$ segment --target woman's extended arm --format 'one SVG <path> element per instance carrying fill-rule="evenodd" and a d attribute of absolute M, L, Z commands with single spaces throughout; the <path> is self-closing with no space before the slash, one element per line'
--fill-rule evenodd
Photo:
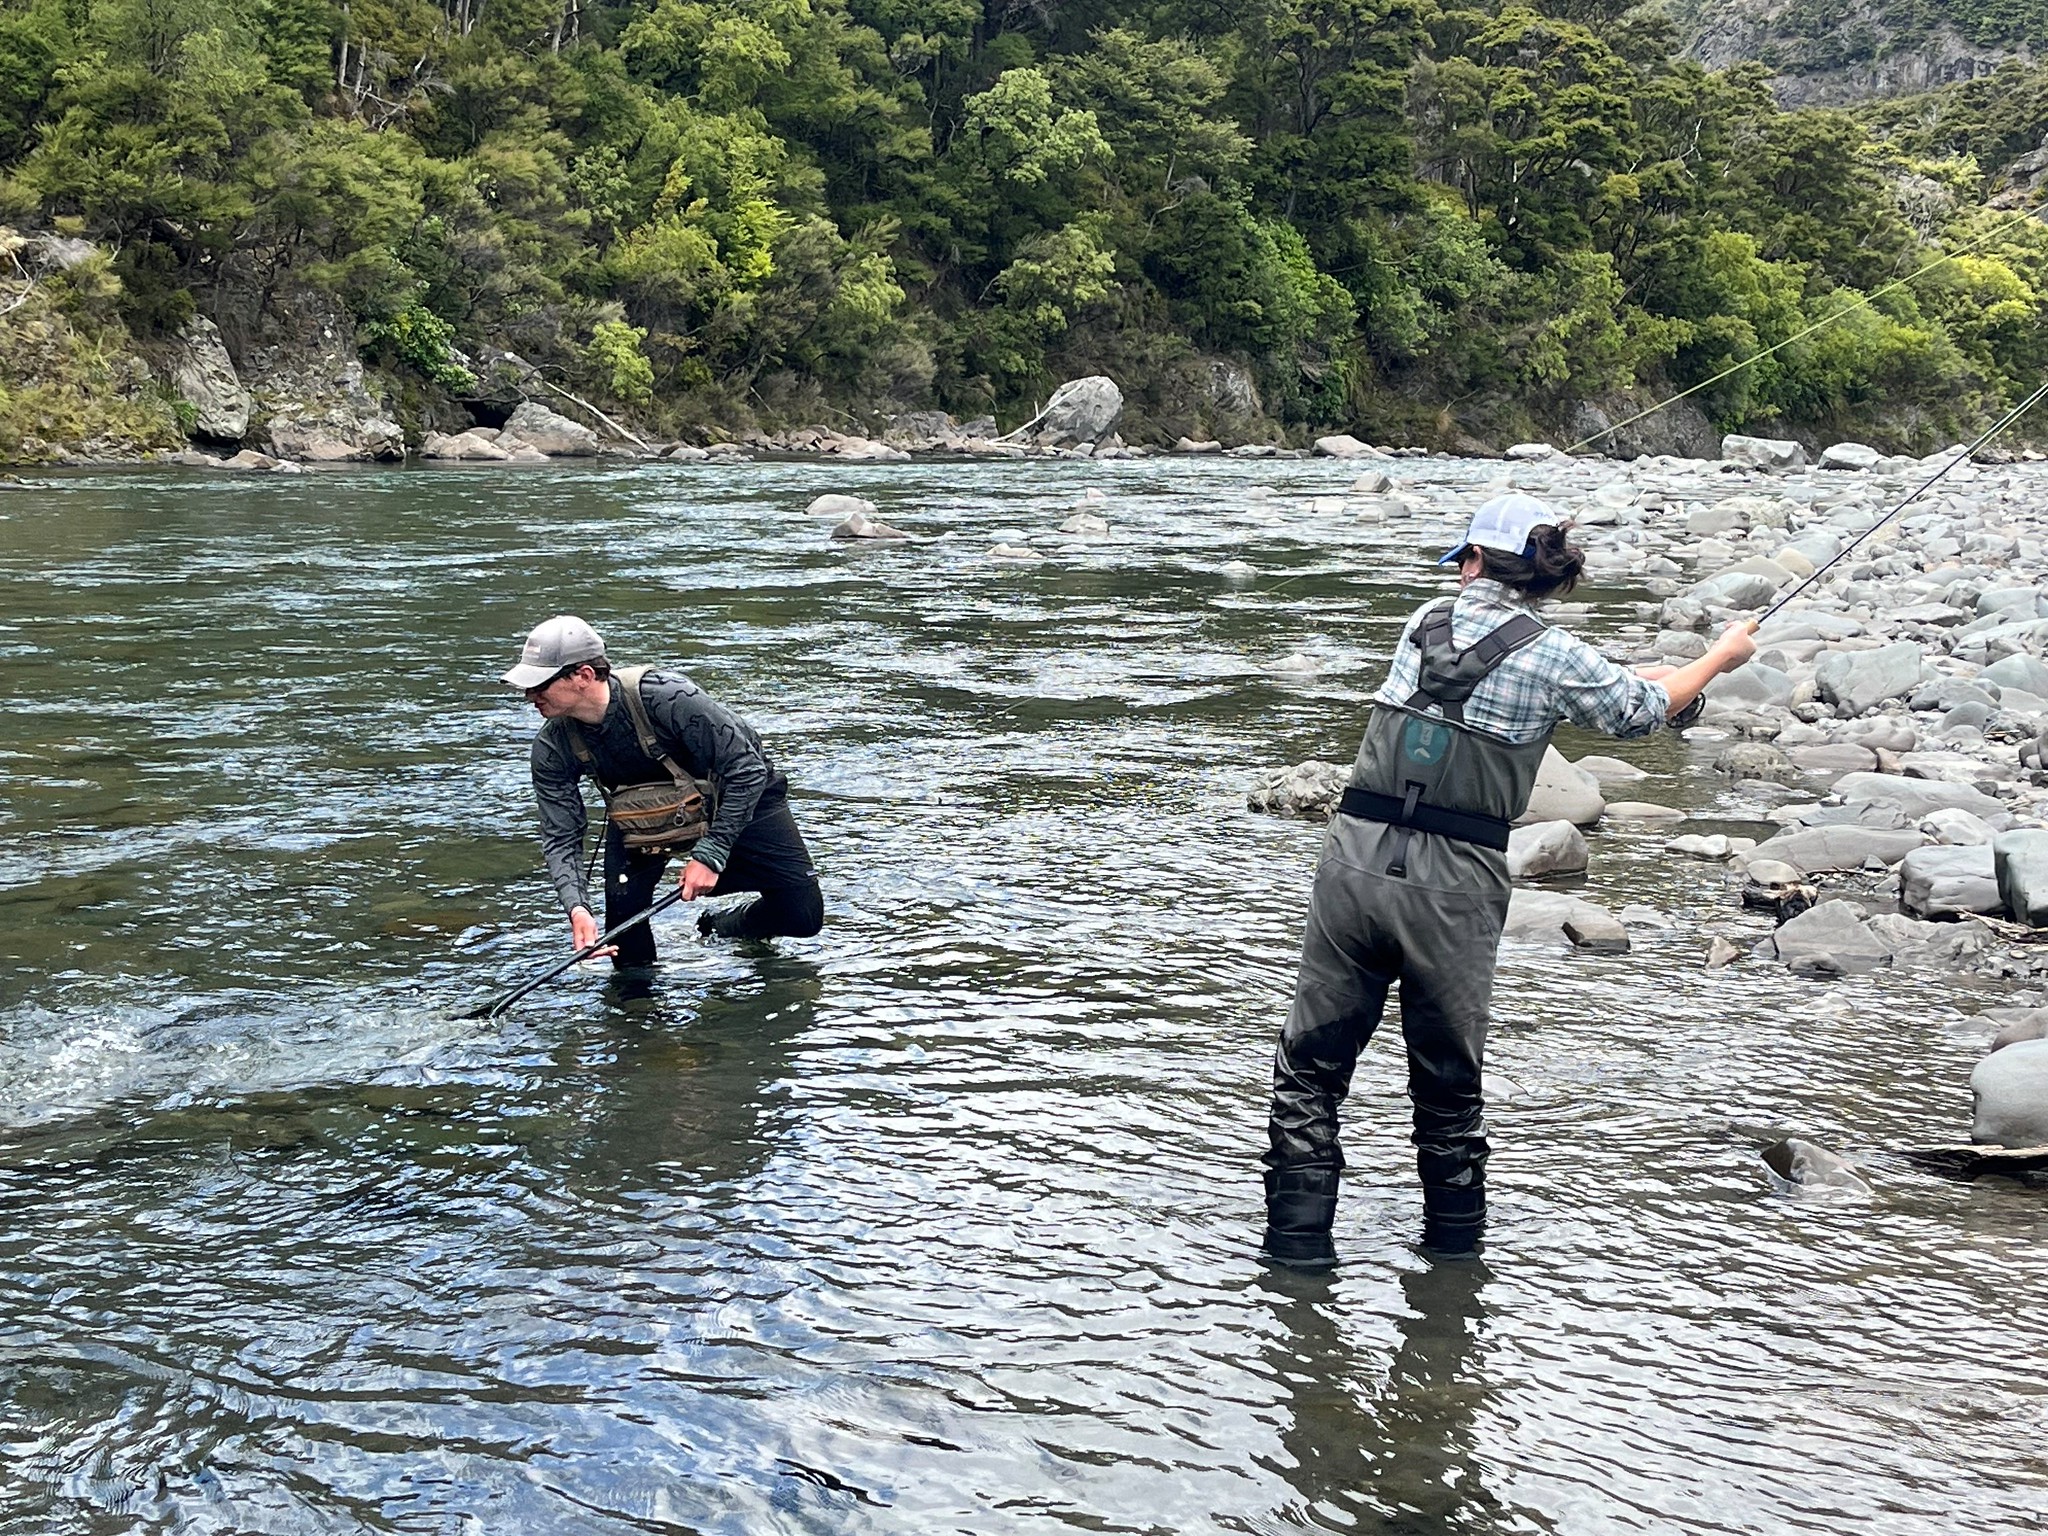
<path fill-rule="evenodd" d="M 1638 675 L 1660 682 L 1670 697 L 1669 717 L 1674 718 L 1695 701 L 1713 679 L 1748 662 L 1756 654 L 1752 623 L 1744 619 L 1730 624 L 1702 656 L 1680 667 L 1639 669 Z"/>

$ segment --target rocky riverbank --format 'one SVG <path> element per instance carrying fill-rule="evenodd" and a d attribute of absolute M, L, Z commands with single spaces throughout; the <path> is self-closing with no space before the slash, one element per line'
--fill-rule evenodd
<path fill-rule="evenodd" d="M 1755 839 L 1685 827 L 1687 812 L 1657 802 L 1642 770 L 1602 754 L 1568 762 L 1553 749 L 1508 856 L 1517 884 L 1507 929 L 1511 940 L 1625 950 L 1630 927 L 1666 924 L 1653 908 L 1611 910 L 1599 900 L 1603 834 L 1666 826 L 1673 887 L 1714 883 L 1729 921 L 1699 936 L 1702 966 L 1776 966 L 1817 981 L 1886 970 L 2011 978 L 2014 1008 L 1986 1018 L 1999 1035 L 1976 1075 L 1977 1140 L 2013 1146 L 2048 1142 L 2048 1007 L 2029 983 L 2048 976 L 2048 517 L 2041 509 L 2048 473 L 2025 465 L 1967 462 L 1956 449 L 1921 461 L 1889 458 L 1855 444 L 1837 445 L 1811 467 L 1796 444 L 1730 438 L 1722 460 L 1580 461 L 1528 444 L 1500 483 L 1546 497 L 1575 520 L 1593 584 L 1641 591 L 1607 649 L 1630 665 L 1677 664 L 1697 656 L 1726 622 L 1763 615 L 1755 660 L 1711 685 L 1705 715 L 1684 734 L 1694 757 L 1730 786 L 1714 822 L 1751 821 L 1778 831 Z M 1327 818 L 1349 767 L 1310 762 L 1277 774 L 1251 791 L 1253 809 Z M 1357 506 L 1366 520 L 1412 511 L 1424 501 L 1384 474 Z M 1896 519 L 1876 527 L 1892 506 L 1940 469 L 1944 478 Z M 1586 603 L 1555 603 L 1552 615 L 1565 624 L 1590 613 Z M 1558 875 L 1585 879 L 1570 893 L 1540 883 Z M 1847 548 L 1849 554 L 1803 591 L 1800 585 Z"/>

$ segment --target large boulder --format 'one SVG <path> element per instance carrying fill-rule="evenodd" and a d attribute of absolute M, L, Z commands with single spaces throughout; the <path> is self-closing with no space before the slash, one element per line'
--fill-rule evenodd
<path fill-rule="evenodd" d="M 1508 871 L 1512 879 L 1531 879 L 1553 874 L 1582 872 L 1588 867 L 1589 849 L 1584 836 L 1571 821 L 1559 820 L 1519 826 L 1511 830 L 1507 852 Z"/>
<path fill-rule="evenodd" d="M 1069 381 L 1057 388 L 1038 417 L 1003 440 L 1008 441 L 1029 435 L 1030 441 L 1042 447 L 1069 447 L 1095 443 L 1109 432 L 1123 409 L 1123 397 L 1117 385 L 1106 376 L 1097 375 Z"/>
<path fill-rule="evenodd" d="M 200 437 L 238 442 L 248 431 L 252 402 L 238 375 L 213 321 L 196 315 L 188 319 L 178 336 L 171 363 L 171 382 L 179 394 L 195 411 L 194 432 Z"/>
<path fill-rule="evenodd" d="M 1789 673 L 1754 660 L 1711 680 L 1706 689 L 1707 697 L 1714 703 L 1740 709 L 1752 709 L 1762 706 L 1788 707 L 1794 700 L 1795 685 Z"/>
<path fill-rule="evenodd" d="M 1780 833 L 1759 845 L 1756 856 L 1783 862 L 1803 874 L 1859 870 L 1872 860 L 1883 865 L 1895 865 L 1923 842 L 1918 828 L 1897 830 L 1849 825 L 1833 825 Z"/>
<path fill-rule="evenodd" d="M 1820 468 L 1838 470 L 1869 470 L 1879 462 L 1881 456 L 1875 449 L 1861 443 L 1841 442 L 1830 446 L 1822 452 L 1819 461 Z"/>
<path fill-rule="evenodd" d="M 1993 854 L 1989 846 L 1930 845 L 1911 850 L 1901 862 L 1902 903 L 1910 913 L 1926 918 L 1972 913 L 1991 914 L 2001 910 L 2001 896 L 1995 879 Z"/>
<path fill-rule="evenodd" d="M 1995 1051 L 1983 1059 L 1972 1072 L 1970 1083 L 1974 1102 L 1972 1141 L 2008 1147 L 2048 1146 L 2048 1040 L 2022 1040 Z"/>
<path fill-rule="evenodd" d="M 825 493 L 814 498 L 804 509 L 807 516 L 843 520 L 857 514 L 872 516 L 878 511 L 876 504 L 865 498 L 842 493 Z"/>
<path fill-rule="evenodd" d="M 1317 438 L 1313 443 L 1314 455 L 1340 458 L 1373 457 L 1383 456 L 1374 447 L 1349 434 L 1334 434 Z"/>
<path fill-rule="evenodd" d="M 530 400 L 518 406 L 506 420 L 503 431 L 505 436 L 516 438 L 550 457 L 592 456 L 599 452 L 599 439 L 593 430 Z"/>
<path fill-rule="evenodd" d="M 2048 665 L 2030 655 L 2012 654 L 1990 664 L 1975 679 L 1980 684 L 1989 683 L 2003 690 L 2016 689 L 2038 696 L 2048 696 Z"/>
<path fill-rule="evenodd" d="M 1842 714 L 1858 715 L 1889 699 L 1909 697 L 1919 686 L 1924 660 L 1922 649 L 1915 643 L 1903 641 L 1868 651 L 1834 651 L 1822 659 L 1816 667 L 1815 684 L 1819 696 Z"/>
<path fill-rule="evenodd" d="M 2003 811 L 2002 803 L 1968 785 L 1909 778 L 1880 773 L 1852 772 L 1835 781 L 1834 790 L 1849 806 L 1873 804 L 1895 807 L 1914 822 L 1942 808 L 1958 808 L 1984 818 Z"/>
<path fill-rule="evenodd" d="M 1546 749 L 1538 771 L 1528 808 L 1517 820 L 1517 825 L 1563 820 L 1582 827 L 1596 824 L 1604 810 L 1604 797 L 1595 778 L 1575 767 L 1554 746 Z"/>
<path fill-rule="evenodd" d="M 428 432 L 421 443 L 420 458 L 432 460 L 507 461 L 513 456 L 494 441 L 471 431 L 452 435 Z"/>
<path fill-rule="evenodd" d="M 1868 930 L 1862 911 L 1851 902 L 1831 900 L 1822 902 L 1781 925 L 1766 943 L 1777 958 L 1796 973 L 1820 977 L 1862 974 L 1888 964 L 1891 951 L 1881 939 Z"/>
<path fill-rule="evenodd" d="M 1992 840 L 1993 872 L 2003 907 L 2014 920 L 2036 928 L 2048 927 L 2048 829 L 2022 829 L 2002 833 Z"/>
<path fill-rule="evenodd" d="M 274 417 L 268 424 L 269 441 L 275 456 L 303 462 L 334 462 L 403 459 L 405 452 L 403 429 L 395 422 L 380 416 L 359 417 L 332 412 L 318 418 Z"/>
<path fill-rule="evenodd" d="M 1779 567 L 1776 576 L 1744 568 L 1751 562 L 1744 562 L 1742 566 L 1726 569 L 1697 583 L 1687 594 L 1700 602 L 1735 609 L 1759 608 L 1773 599 L 1789 574 Z"/>
<path fill-rule="evenodd" d="M 863 512 L 855 511 L 831 530 L 830 536 L 836 540 L 880 539 L 885 540 L 905 539 L 909 536 L 890 525 L 872 518 Z"/>
<path fill-rule="evenodd" d="M 1321 821 L 1329 820 L 1350 778 L 1351 766 L 1311 759 L 1277 774 L 1248 793 L 1247 804 L 1250 809 L 1271 814 Z"/>
<path fill-rule="evenodd" d="M 1762 439 L 1739 434 L 1729 434 L 1722 439 L 1720 456 L 1724 461 L 1755 468 L 1784 470 L 1802 467 L 1809 462 L 1803 446 L 1794 441 Z"/>

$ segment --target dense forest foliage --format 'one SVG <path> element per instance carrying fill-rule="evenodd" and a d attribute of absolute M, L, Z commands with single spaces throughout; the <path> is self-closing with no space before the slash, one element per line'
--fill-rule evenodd
<path fill-rule="evenodd" d="M 1136 433 L 1180 431 L 1247 404 L 1214 381 L 1250 376 L 1265 416 L 1295 428 L 1336 422 L 1410 436 L 1565 420 L 1568 404 L 1633 386 L 1683 387 L 1830 314 L 1845 317 L 1704 396 L 1718 424 L 1889 422 L 1893 436 L 1955 432 L 2044 373 L 2048 240 L 2036 222 L 1984 206 L 1992 175 L 2037 123 L 1933 138 L 1833 111 L 1780 112 L 1759 66 L 1710 73 L 1683 59 L 1663 14 L 1600 0 L 1461 5 L 1425 0 L 331 0 L 8 0 L 0 14 L 0 221 L 90 238 L 112 254 L 64 276 L 62 302 L 147 339 L 209 314 L 238 351 L 288 324 L 309 289 L 346 308 L 369 359 L 397 375 L 460 392 L 463 350 L 509 347 L 570 384 L 672 430 L 743 420 L 817 420 L 924 406 L 1012 415 L 1064 375 L 1107 371 L 1131 393 Z M 1973 0 L 1985 26 L 2029 24 L 2035 0 Z M 1947 254 L 1912 284 L 1862 300 Z"/>

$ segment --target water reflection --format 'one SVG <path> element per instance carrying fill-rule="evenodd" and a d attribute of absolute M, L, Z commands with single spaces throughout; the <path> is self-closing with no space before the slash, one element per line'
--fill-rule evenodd
<path fill-rule="evenodd" d="M 1392 1536 L 1519 1532 L 1552 1528 L 1508 1506 L 1487 1483 L 1491 1469 L 1479 1443 L 1490 1404 L 1485 1338 L 1492 1273 L 1484 1258 L 1426 1263 L 1399 1275 L 1398 1341 L 1390 1357 L 1378 1342 L 1359 1339 L 1359 1320 L 1346 1316 L 1357 1282 L 1340 1285 L 1333 1277 L 1270 1271 L 1252 1291 L 1279 1324 L 1268 1345 L 1268 1364 L 1287 1394 L 1290 1418 L 1280 1440 L 1291 1464 L 1283 1472 L 1299 1501 L 1294 1511 L 1301 1522 L 1320 1529 L 1377 1531 Z"/>
<path fill-rule="evenodd" d="M 644 1190 L 650 1174 L 659 1176 L 671 1194 L 685 1186 L 699 1193 L 740 1186 L 761 1172 L 773 1150 L 779 1111 L 786 1104 L 796 1046 L 814 1025 L 823 982 L 817 966 L 804 957 L 778 953 L 767 945 L 753 945 L 754 976 L 721 980 L 704 990 L 684 974 L 616 975 L 604 988 L 604 1011 L 558 1049 L 563 1059 L 597 1062 L 587 1118 L 553 1150 L 581 1195 L 594 1199 Z"/>

